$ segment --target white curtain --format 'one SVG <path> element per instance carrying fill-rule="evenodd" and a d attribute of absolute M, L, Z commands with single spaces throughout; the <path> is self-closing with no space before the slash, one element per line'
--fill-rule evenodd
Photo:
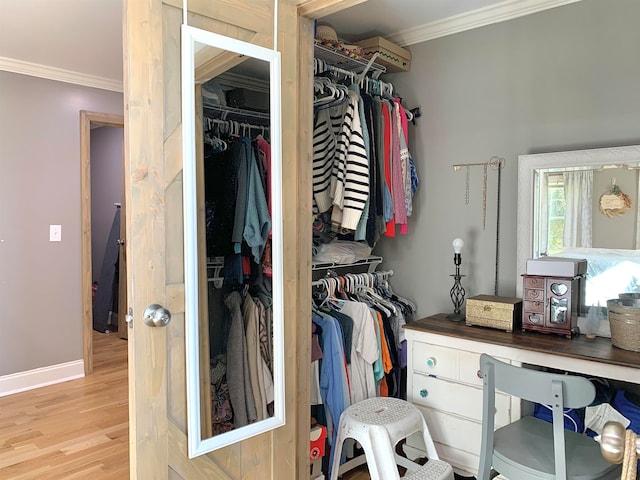
<path fill-rule="evenodd" d="M 534 225 L 534 232 L 538 231 L 538 248 L 535 255 L 548 255 L 548 244 L 549 205 L 550 201 L 548 193 L 549 173 L 545 173 L 542 174 L 542 181 L 538 182 L 540 190 L 538 194 L 540 196 L 536 200 L 536 204 L 540 206 L 539 220 L 533 220 L 538 223 Z"/>
<path fill-rule="evenodd" d="M 565 202 L 564 247 L 592 247 L 592 232 L 593 172 L 589 170 L 566 172 L 563 174 L 564 184 Z"/>

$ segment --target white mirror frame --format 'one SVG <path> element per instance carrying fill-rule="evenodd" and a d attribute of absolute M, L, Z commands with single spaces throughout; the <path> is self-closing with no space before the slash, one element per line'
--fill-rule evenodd
<path fill-rule="evenodd" d="M 284 425 L 285 421 L 284 354 L 284 331 L 282 247 L 282 178 L 281 121 L 281 97 L 280 52 L 182 24 L 181 46 L 183 165 L 185 304 L 186 375 L 187 401 L 188 449 L 190 459 Z M 194 68 L 195 42 L 265 61 L 270 64 L 270 141 L 272 152 L 272 181 L 271 185 L 272 217 L 273 314 L 273 351 L 277 352 L 273 359 L 274 393 L 274 415 L 267 419 L 208 438 L 203 439 L 201 425 L 200 364 L 199 354 L 200 334 L 198 327 L 199 303 L 198 294 L 199 288 L 198 223 L 197 218 L 195 128 L 195 72 Z"/>
<path fill-rule="evenodd" d="M 534 197 L 535 193 L 534 184 L 535 171 L 539 169 L 562 168 L 577 166 L 591 167 L 595 168 L 606 165 L 637 164 L 640 160 L 640 145 L 629 146 L 535 154 L 523 155 L 518 156 L 518 192 L 517 215 L 518 220 L 517 237 L 517 277 L 526 272 L 526 260 L 533 257 L 534 252 Z M 522 282 L 517 282 L 516 295 L 521 298 L 523 289 Z"/>

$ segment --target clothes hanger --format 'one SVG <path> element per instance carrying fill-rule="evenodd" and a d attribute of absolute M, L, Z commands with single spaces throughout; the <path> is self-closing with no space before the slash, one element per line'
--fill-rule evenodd
<path fill-rule="evenodd" d="M 333 297 L 335 289 L 332 278 L 322 278 L 321 281 L 327 293 L 323 301 L 318 305 L 318 309 L 323 308 L 330 300 Z"/>

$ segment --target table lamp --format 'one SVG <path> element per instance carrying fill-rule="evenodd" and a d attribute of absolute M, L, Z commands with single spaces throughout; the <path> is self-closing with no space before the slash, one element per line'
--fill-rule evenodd
<path fill-rule="evenodd" d="M 464 316 L 461 312 L 461 308 L 463 304 L 465 296 L 465 291 L 461 283 L 461 279 L 464 275 L 460 275 L 461 255 L 461 251 L 464 245 L 464 240 L 457 238 L 453 240 L 452 244 L 454 251 L 454 256 L 455 274 L 453 275 L 454 279 L 454 284 L 450 291 L 450 295 L 454 308 L 454 313 L 447 315 L 447 319 L 453 321 L 460 321 L 464 320 Z"/>

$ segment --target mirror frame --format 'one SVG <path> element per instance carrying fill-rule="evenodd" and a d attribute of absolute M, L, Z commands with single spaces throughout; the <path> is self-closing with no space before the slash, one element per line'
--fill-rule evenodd
<path fill-rule="evenodd" d="M 516 273 L 517 277 L 526 271 L 526 260 L 534 257 L 534 232 L 533 223 L 535 216 L 535 191 L 534 187 L 536 170 L 540 169 L 561 168 L 581 166 L 595 168 L 607 165 L 627 165 L 640 162 L 640 145 L 557 152 L 522 155 L 518 157 L 517 243 L 517 254 Z M 517 282 L 516 293 L 518 297 L 522 297 L 523 289 L 522 282 Z"/>
<path fill-rule="evenodd" d="M 282 216 L 281 88 L 280 52 L 182 24 L 181 34 L 182 126 L 184 229 L 184 255 L 186 371 L 188 444 L 189 459 L 268 431 L 285 424 L 284 346 Z M 209 438 L 202 439 L 199 343 L 199 263 L 201 259 L 198 249 L 198 217 L 196 165 L 195 56 L 195 42 L 268 62 L 270 67 L 270 136 L 272 167 L 271 197 L 272 205 L 273 332 L 274 416 Z"/>

